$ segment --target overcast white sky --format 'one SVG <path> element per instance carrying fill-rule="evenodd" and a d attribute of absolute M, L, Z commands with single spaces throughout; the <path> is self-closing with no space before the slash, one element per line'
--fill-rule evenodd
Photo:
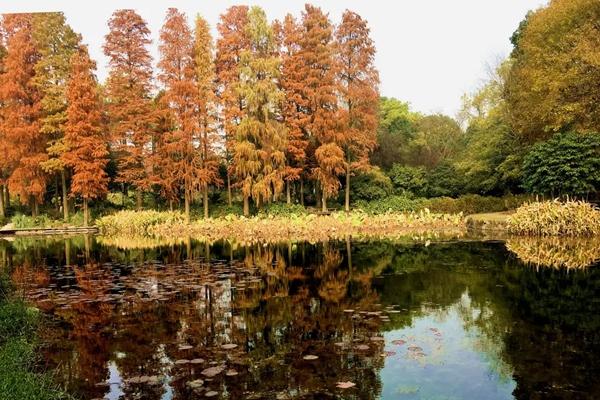
<path fill-rule="evenodd" d="M 414 110 L 424 112 L 442 112 L 453 116 L 458 111 L 462 94 L 475 88 L 486 75 L 486 65 L 509 54 L 511 47 L 509 38 L 528 10 L 537 8 L 545 4 L 546 0 L 324 0 L 311 2 L 328 12 L 332 21 L 336 24 L 345 9 L 352 9 L 368 21 L 377 49 L 376 64 L 380 72 L 380 94 L 410 102 Z M 270 19 L 281 18 L 288 12 L 298 16 L 306 1 L 258 0 L 254 1 L 182 0 L 163 1 L 117 0 L 72 1 L 62 0 L 1 0 L 0 12 L 63 11 L 72 27 L 83 36 L 84 42 L 89 45 L 91 56 L 98 61 L 98 78 L 103 81 L 106 76 L 106 61 L 101 48 L 107 29 L 107 21 L 114 10 L 120 8 L 134 8 L 148 21 L 153 37 L 152 53 L 156 60 L 158 35 L 167 7 L 176 7 L 186 12 L 191 23 L 196 13 L 203 15 L 214 29 L 221 13 L 234 4 L 261 5 Z"/>

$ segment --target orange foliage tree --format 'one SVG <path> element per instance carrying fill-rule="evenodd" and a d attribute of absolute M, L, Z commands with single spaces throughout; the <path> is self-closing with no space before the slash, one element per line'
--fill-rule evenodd
<path fill-rule="evenodd" d="M 8 177 L 8 169 L 6 163 L 7 160 L 4 158 L 0 160 L 0 218 L 4 218 L 6 215 L 5 192 L 6 180 Z M 0 154 L 7 154 L 8 150 L 8 141 L 4 134 L 3 125 L 3 103 L 0 97 Z M 3 30 L 0 26 L 0 78 L 4 72 L 4 60 L 6 56 L 6 50 Z"/>
<path fill-rule="evenodd" d="M 284 121 L 288 130 L 288 143 L 286 151 L 286 171 L 285 175 L 286 185 L 286 203 L 291 204 L 290 182 L 300 180 L 300 203 L 304 205 L 303 173 L 306 162 L 308 145 L 307 126 L 309 119 L 307 115 L 307 108 L 310 102 L 303 94 L 305 78 L 299 43 L 301 31 L 300 27 L 294 18 L 288 13 L 281 25 L 277 25 L 280 29 L 282 73 L 280 79 L 280 84 L 285 96 L 282 113 Z"/>
<path fill-rule="evenodd" d="M 170 8 L 167 13 L 166 19 L 160 33 L 160 43 L 159 48 L 161 57 L 158 65 L 161 70 L 159 77 L 164 86 L 165 91 L 161 99 L 169 111 L 172 124 L 167 132 L 163 136 L 161 146 L 161 152 L 163 180 L 171 185 L 175 182 L 183 188 L 186 220 L 190 221 L 190 207 L 194 193 L 198 190 L 200 181 L 199 176 L 202 171 L 202 160 L 198 145 L 201 140 L 199 136 L 198 99 L 198 89 L 194 58 L 194 38 L 183 13 L 174 8 Z"/>
<path fill-rule="evenodd" d="M 79 196 L 83 199 L 84 222 L 85 227 L 89 222 L 89 213 L 88 202 L 107 193 L 108 177 L 105 170 L 108 160 L 108 152 L 105 134 L 103 133 L 101 106 L 97 90 L 97 83 L 94 75 L 95 63 L 90 60 L 86 47 L 82 47 L 71 59 L 71 77 L 67 87 L 67 120 L 65 128 L 65 144 L 68 150 L 61 155 L 65 165 L 73 169 L 71 188 L 71 196 Z"/>
<path fill-rule="evenodd" d="M 110 30 L 106 36 L 103 50 L 109 61 L 110 72 L 106 85 L 106 90 L 112 143 L 117 153 L 118 167 L 117 181 L 135 187 L 137 209 L 142 207 L 143 193 L 151 188 L 151 140 L 151 126 L 153 119 L 151 99 L 152 81 L 152 58 L 147 48 L 151 42 L 149 30 L 145 21 L 134 10 L 116 10 L 108 23 Z"/>
<path fill-rule="evenodd" d="M 321 193 L 321 203 L 323 211 L 327 210 L 326 200 L 338 193 L 340 185 L 338 176 L 344 172 L 344 154 L 341 144 L 344 138 L 338 126 L 336 70 L 335 46 L 333 40 L 333 28 L 327 16 L 318 8 L 307 4 L 302 14 L 302 20 L 298 42 L 299 48 L 297 57 L 300 65 L 303 84 L 301 95 L 307 102 L 303 111 L 306 115 L 306 128 L 311 145 L 314 149 L 314 164 L 312 168 L 312 175 L 320 185 Z"/>
<path fill-rule="evenodd" d="M 41 102 L 41 94 L 32 81 L 35 75 L 34 67 L 39 59 L 39 54 L 34 45 L 32 37 L 32 26 L 33 18 L 31 14 L 4 14 L 2 23 L 6 38 L 7 53 L 4 59 L 4 70 L 0 78 L 0 103 L 2 103 L 2 121 L 3 140 L 7 145 L 2 158 L 3 169 L 9 173 L 7 183 L 11 192 L 18 194 L 22 203 L 31 205 L 32 215 L 36 216 L 38 212 L 38 205 L 42 202 L 46 187 L 46 177 L 41 165 L 47 158 L 44 138 L 40 128 Z"/>
<path fill-rule="evenodd" d="M 69 215 L 67 193 L 67 182 L 65 168 L 59 156 L 66 150 L 64 144 L 64 124 L 66 120 L 66 86 L 69 78 L 71 57 L 78 49 L 80 38 L 66 22 L 65 16 L 60 12 L 49 12 L 47 13 L 35 13 L 33 19 L 33 38 L 35 46 L 40 55 L 38 62 L 34 66 L 35 74 L 33 82 L 42 94 L 41 107 L 40 129 L 47 143 L 46 148 L 48 159 L 41 165 L 45 172 L 55 176 L 57 180 L 57 187 L 56 206 L 59 206 L 58 196 L 59 176 L 62 192 L 63 220 L 68 220 Z"/>
<path fill-rule="evenodd" d="M 239 66 L 242 52 L 250 48 L 250 41 L 245 28 L 248 22 L 248 6 L 233 6 L 220 16 L 220 21 L 217 26 L 219 36 L 216 47 L 217 48 L 215 64 L 216 68 L 219 101 L 221 109 L 221 126 L 225 139 L 225 147 L 226 153 L 225 158 L 227 169 L 227 188 L 228 204 L 232 205 L 232 199 L 230 171 L 230 166 L 236 130 L 244 115 L 244 105 L 241 97 L 236 88 L 240 80 L 240 73 Z"/>
<path fill-rule="evenodd" d="M 208 201 L 208 185 L 222 183 L 218 173 L 218 159 L 215 148 L 219 140 L 216 127 L 217 109 L 215 90 L 215 68 L 213 52 L 213 43 L 209 25 L 201 16 L 197 16 L 195 26 L 194 58 L 198 91 L 198 110 L 200 137 L 200 158 L 201 164 L 198 173 L 198 179 L 203 195 L 204 217 L 208 218 L 209 214 Z"/>
<path fill-rule="evenodd" d="M 374 65 L 375 47 L 369 35 L 369 29 L 366 22 L 357 14 L 347 10 L 342 17 L 342 22 L 337 28 L 335 34 L 337 45 L 338 69 L 338 86 L 340 102 L 339 113 L 339 119 L 343 136 L 342 140 L 345 157 L 345 210 L 350 211 L 350 177 L 353 171 L 369 168 L 369 156 L 377 144 L 377 115 L 379 96 L 377 87 L 379 80 L 378 73 Z"/>

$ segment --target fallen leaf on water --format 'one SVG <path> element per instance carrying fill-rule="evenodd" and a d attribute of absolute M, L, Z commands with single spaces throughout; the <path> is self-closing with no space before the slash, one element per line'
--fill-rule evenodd
<path fill-rule="evenodd" d="M 239 346 L 237 344 L 229 343 L 227 344 L 225 344 L 221 346 L 222 348 L 226 350 L 230 350 L 235 348 Z"/>
<path fill-rule="evenodd" d="M 195 364 L 199 364 L 204 363 L 204 359 L 201 358 L 198 358 L 190 360 L 190 363 Z"/>
<path fill-rule="evenodd" d="M 392 344 L 397 345 L 403 345 L 407 342 L 405 340 L 399 339 L 398 340 L 394 340 L 393 339 Z"/>
<path fill-rule="evenodd" d="M 302 358 L 305 360 L 309 360 L 309 361 L 318 359 L 319 357 L 315 355 L 306 355 Z"/>
<path fill-rule="evenodd" d="M 238 372 L 235 370 L 231 369 L 226 372 L 226 376 L 234 376 L 238 375 Z"/>
<path fill-rule="evenodd" d="M 186 364 L 190 362 L 188 359 L 180 359 L 175 361 L 175 364 L 179 365 Z"/>
<path fill-rule="evenodd" d="M 204 382 L 202 379 L 198 379 L 196 380 L 187 382 L 187 385 L 191 387 L 193 389 L 197 389 L 203 386 Z"/>
<path fill-rule="evenodd" d="M 337 383 L 336 387 L 342 389 L 346 389 L 351 388 L 355 386 L 355 383 L 348 381 L 344 382 L 337 382 Z"/>
<path fill-rule="evenodd" d="M 213 397 L 218 395 L 219 393 L 215 391 L 208 391 L 207 393 L 206 391 L 205 397 Z"/>

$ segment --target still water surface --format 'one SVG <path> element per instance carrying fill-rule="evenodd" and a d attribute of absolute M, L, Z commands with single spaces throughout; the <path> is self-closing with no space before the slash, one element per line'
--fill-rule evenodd
<path fill-rule="evenodd" d="M 26 298 L 48 315 L 50 322 L 42 334 L 44 367 L 57 370 L 57 380 L 82 399 L 501 399 L 600 399 L 600 266 L 575 269 L 525 265 L 503 242 L 487 241 L 390 241 L 310 243 L 242 246 L 221 242 L 209 245 L 190 240 L 141 250 L 133 243 L 109 244 L 91 236 L 66 239 L 18 239 L 12 242 L 0 242 L 0 260 Z"/>

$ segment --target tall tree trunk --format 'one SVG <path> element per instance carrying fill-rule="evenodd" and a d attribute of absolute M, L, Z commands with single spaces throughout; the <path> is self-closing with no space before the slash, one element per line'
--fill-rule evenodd
<path fill-rule="evenodd" d="M 346 169 L 346 177 L 345 198 L 345 211 L 348 212 L 350 211 L 350 166 L 348 165 Z"/>
<path fill-rule="evenodd" d="M 10 194 L 8 186 L 6 185 L 4 189 L 4 194 L 5 198 L 4 203 L 7 211 L 10 206 Z"/>
<path fill-rule="evenodd" d="M 143 205 L 143 198 L 141 189 L 136 189 L 136 208 L 137 210 L 141 210 Z"/>
<path fill-rule="evenodd" d="M 291 205 L 291 193 L 290 182 L 288 179 L 286 182 L 286 201 L 288 205 Z"/>
<path fill-rule="evenodd" d="M 55 209 L 57 216 L 60 212 L 60 210 L 61 204 L 60 206 L 61 197 L 59 193 L 59 179 L 58 174 L 55 174 L 55 191 L 54 195 Z"/>
<path fill-rule="evenodd" d="M 300 179 L 300 203 L 303 207 L 305 205 L 304 198 L 304 181 L 302 177 Z"/>
<path fill-rule="evenodd" d="M 61 178 L 62 196 L 63 218 L 65 222 L 68 221 L 69 217 L 69 207 L 67 195 L 66 174 L 65 169 L 61 170 Z"/>
<path fill-rule="evenodd" d="M 0 185 L 0 218 L 4 218 L 6 215 L 6 213 L 4 201 L 4 185 Z"/>
<path fill-rule="evenodd" d="M 88 227 L 89 221 L 89 215 L 88 202 L 87 198 L 84 198 L 83 201 L 84 220 L 84 227 Z"/>
<path fill-rule="evenodd" d="M 169 201 L 169 208 L 172 213 L 173 210 L 173 201 L 171 198 Z"/>
<path fill-rule="evenodd" d="M 204 217 L 206 220 L 209 216 L 208 194 L 208 185 L 205 185 L 204 189 L 203 190 L 203 199 L 204 213 Z"/>
<path fill-rule="evenodd" d="M 184 190 L 184 198 L 185 214 L 185 218 L 186 224 L 189 224 L 190 222 L 190 194 L 188 189 Z"/>
<path fill-rule="evenodd" d="M 248 216 L 249 214 L 249 199 L 247 195 L 244 195 L 243 210 L 243 214 L 244 216 Z"/>
<path fill-rule="evenodd" d="M 322 212 L 327 212 L 327 201 L 326 194 L 325 190 L 322 190 Z"/>
<path fill-rule="evenodd" d="M 232 192 L 230 176 L 229 170 L 227 168 L 227 188 L 228 202 L 228 206 L 232 206 Z"/>
<path fill-rule="evenodd" d="M 316 181 L 314 183 L 315 190 L 316 204 L 316 208 L 318 209 L 322 208 L 322 200 L 320 187 L 320 183 Z"/>
<path fill-rule="evenodd" d="M 34 196 L 30 196 L 30 205 L 32 216 L 34 218 L 38 216 L 37 211 L 37 201 Z"/>

